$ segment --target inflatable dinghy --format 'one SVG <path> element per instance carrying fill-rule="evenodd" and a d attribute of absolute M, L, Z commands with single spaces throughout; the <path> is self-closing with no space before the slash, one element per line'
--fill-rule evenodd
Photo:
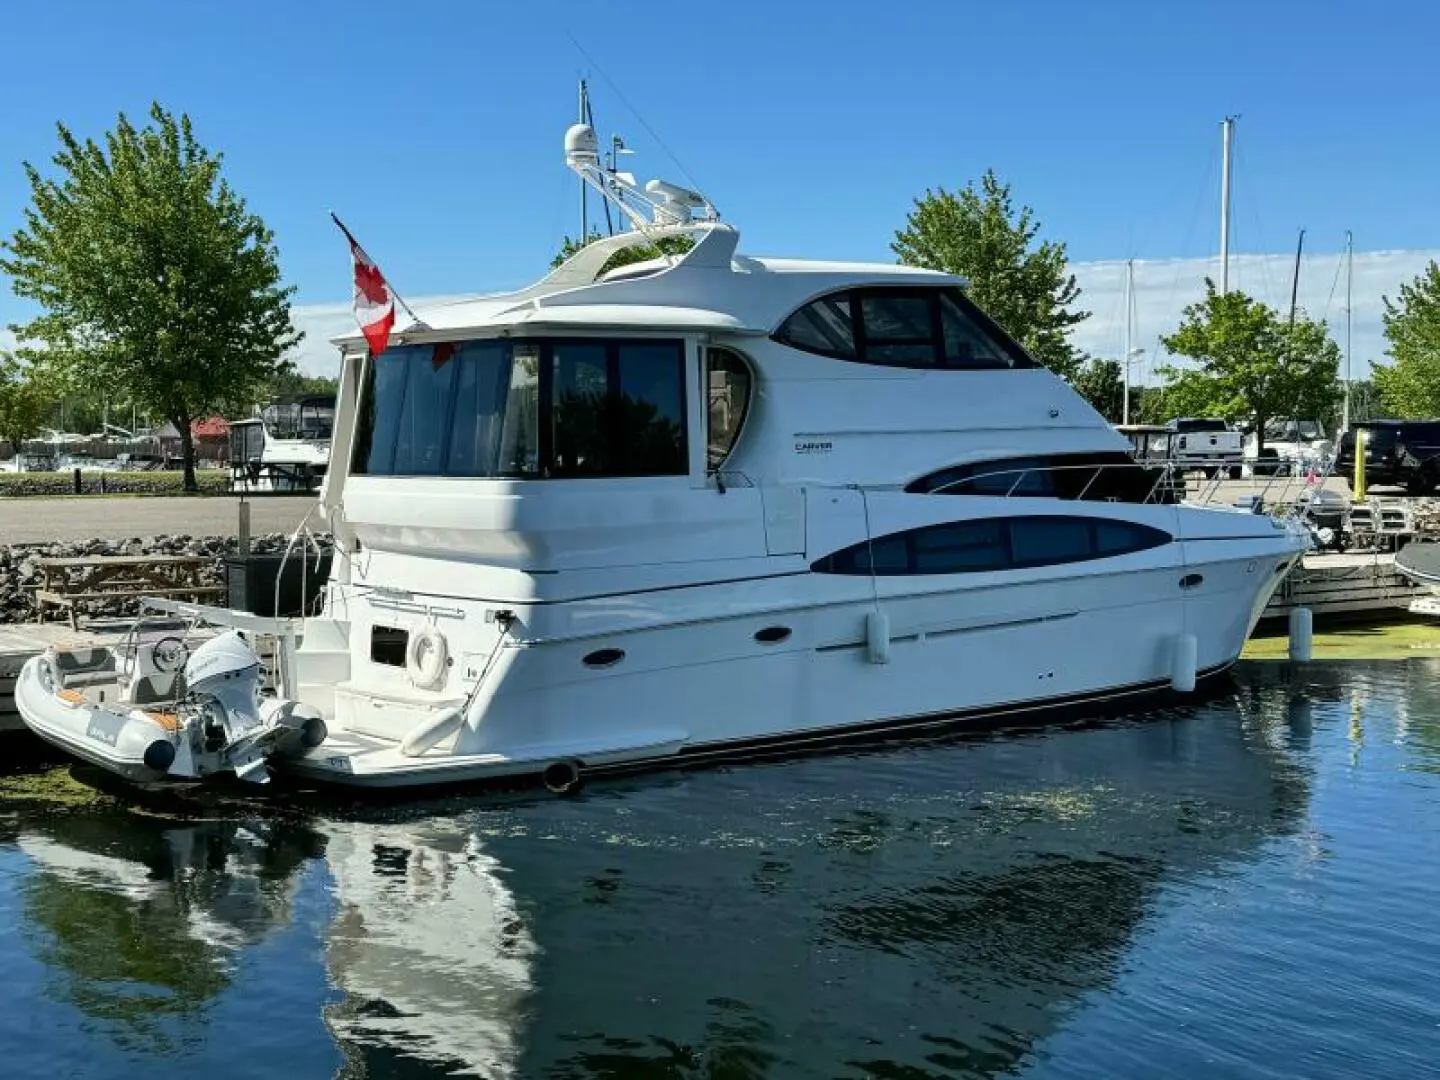
<path fill-rule="evenodd" d="M 50 650 L 26 661 L 13 688 L 17 708 L 27 726 L 44 740 L 134 783 L 171 778 L 193 780 L 225 772 L 256 783 L 269 780 L 268 759 L 276 753 L 298 753 L 321 744 L 327 732 L 319 711 L 265 692 L 262 660 L 241 631 L 230 629 L 199 641 L 172 628 L 158 632 L 135 630 L 116 648 L 73 653 Z"/>

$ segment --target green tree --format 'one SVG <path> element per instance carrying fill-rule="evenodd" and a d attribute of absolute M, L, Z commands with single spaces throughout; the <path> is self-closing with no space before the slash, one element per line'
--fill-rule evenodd
<path fill-rule="evenodd" d="M 1077 369 L 1071 381 L 1075 389 L 1108 421 L 1114 425 L 1123 420 L 1124 388 L 1119 361 L 1091 357 L 1085 360 Z M 1136 388 L 1132 387 L 1132 414 L 1134 402 Z"/>
<path fill-rule="evenodd" d="M 196 490 L 191 421 L 252 397 L 283 366 L 282 355 L 301 340 L 290 319 L 291 288 L 283 288 L 273 235 L 221 176 L 222 159 L 196 141 L 188 115 L 176 117 L 156 103 L 150 110 L 151 125 L 137 130 L 122 113 L 102 144 L 79 140 L 61 123 L 54 178 L 25 163 L 32 199 L 22 227 L 4 244 L 0 267 L 12 277 L 15 294 L 38 302 L 44 312 L 26 325 L 11 327 L 22 340 L 38 343 L 20 352 L 92 386 L 116 387 L 138 405 L 172 422 L 181 435 L 186 489 Z"/>
<path fill-rule="evenodd" d="M 338 379 L 333 377 L 305 375 L 291 365 L 284 370 L 276 373 L 268 382 L 266 390 L 270 398 L 289 396 L 319 396 L 336 394 L 338 390 Z"/>
<path fill-rule="evenodd" d="M 1398 303 L 1384 296 L 1384 332 L 1389 343 L 1388 354 L 1394 363 L 1374 366 L 1374 378 L 1386 408 L 1399 418 L 1440 417 L 1440 265 L 1433 261 L 1411 282 L 1401 286 Z"/>
<path fill-rule="evenodd" d="M 695 241 L 686 234 L 661 238 L 653 244 L 642 244 L 617 251 L 601 266 L 600 275 L 622 266 L 666 256 L 676 256 L 684 254 L 693 248 Z M 560 249 L 551 261 L 552 268 L 557 267 L 587 245 L 604 238 L 600 232 L 592 232 L 584 244 L 566 234 Z"/>
<path fill-rule="evenodd" d="M 0 352 L 0 438 L 10 442 L 13 453 L 20 454 L 24 442 L 38 434 L 53 408 L 56 396 L 46 384 L 41 373 L 16 361 L 11 354 Z"/>
<path fill-rule="evenodd" d="M 1168 381 L 1164 402 L 1166 416 L 1212 416 L 1234 421 L 1253 421 L 1261 449 L 1266 421 L 1286 417 L 1321 419 L 1332 414 L 1338 392 L 1339 348 L 1330 337 L 1325 324 L 1300 316 L 1290 325 L 1266 305 L 1238 291 L 1221 294 L 1207 278 L 1205 300 L 1187 306 L 1177 332 L 1161 339 L 1168 352 L 1197 361 L 1195 368 L 1164 367 L 1158 370 Z"/>
<path fill-rule="evenodd" d="M 1082 292 L 1068 270 L 1065 244 L 1052 241 L 1036 242 L 1041 227 L 1030 207 L 1014 208 L 1008 183 L 1003 185 L 990 170 L 981 179 L 979 191 L 972 183 L 957 193 L 927 190 L 908 215 L 906 229 L 897 232 L 891 247 L 901 263 L 961 276 L 968 279 L 967 294 L 1046 367 L 1067 378 L 1073 378 L 1083 358 L 1068 340 L 1068 330 L 1089 316 L 1089 312 L 1073 308 Z"/>

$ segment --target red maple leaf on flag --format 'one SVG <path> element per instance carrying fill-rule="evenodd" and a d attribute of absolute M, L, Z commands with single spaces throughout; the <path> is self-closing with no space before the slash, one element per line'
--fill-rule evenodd
<path fill-rule="evenodd" d="M 389 290 L 381 271 L 372 263 L 362 262 L 357 259 L 354 264 L 356 290 L 369 302 L 377 306 L 387 305 L 391 299 Z"/>

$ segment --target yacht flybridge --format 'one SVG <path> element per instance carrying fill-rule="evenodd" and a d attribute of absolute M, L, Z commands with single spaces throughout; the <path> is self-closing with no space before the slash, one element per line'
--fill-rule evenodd
<path fill-rule="evenodd" d="M 909 267 L 748 257 L 703 196 L 601 168 L 593 130 L 578 124 L 566 136 L 567 163 L 627 216 L 633 228 L 584 247 L 537 284 L 517 292 L 423 309 L 374 357 L 359 334 L 337 340 L 343 356 L 331 455 L 319 505 L 337 548 L 320 615 L 306 619 L 279 654 L 274 693 L 324 724 L 270 765 L 341 784 L 400 786 L 538 773 L 562 790 L 587 771 L 962 722 L 968 718 L 1178 687 L 1231 665 L 1267 601 L 1306 544 L 1303 531 L 1262 515 L 1179 504 L 1162 470 L 1134 461 L 1126 441 L 1066 384 L 1036 363 L 967 298 L 961 279 Z M 669 237 L 694 241 L 685 252 L 625 262 Z"/>

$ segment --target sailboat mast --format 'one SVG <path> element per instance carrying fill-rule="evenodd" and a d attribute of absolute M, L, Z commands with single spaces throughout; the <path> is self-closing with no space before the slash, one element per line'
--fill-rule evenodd
<path fill-rule="evenodd" d="M 581 247 L 588 243 L 589 234 L 588 219 L 588 189 L 583 177 L 580 181 L 581 206 L 579 243 Z M 582 124 L 588 123 L 589 109 L 587 81 L 582 78 L 579 82 L 579 103 L 578 122 Z"/>
<path fill-rule="evenodd" d="M 1346 291 L 1345 312 L 1346 316 L 1345 333 L 1345 368 L 1342 419 L 1342 432 L 1350 430 L 1351 420 L 1351 388 L 1352 308 L 1353 263 L 1353 233 L 1347 229 L 1346 236 Z"/>
<path fill-rule="evenodd" d="M 1133 260 L 1127 260 L 1124 312 L 1124 324 L 1122 354 L 1122 424 L 1128 425 L 1130 421 L 1130 386 L 1131 338 L 1131 315 L 1133 307 Z"/>
<path fill-rule="evenodd" d="M 1296 315 L 1298 294 L 1298 284 L 1305 232 L 1303 228 L 1299 231 L 1292 282 L 1292 290 L 1289 311 L 1289 325 L 1293 327 Z"/>
<path fill-rule="evenodd" d="M 1222 177 L 1220 239 L 1221 291 L 1222 295 L 1228 292 L 1228 267 L 1229 255 L 1234 124 L 1236 117 L 1228 116 L 1222 122 Z"/>

